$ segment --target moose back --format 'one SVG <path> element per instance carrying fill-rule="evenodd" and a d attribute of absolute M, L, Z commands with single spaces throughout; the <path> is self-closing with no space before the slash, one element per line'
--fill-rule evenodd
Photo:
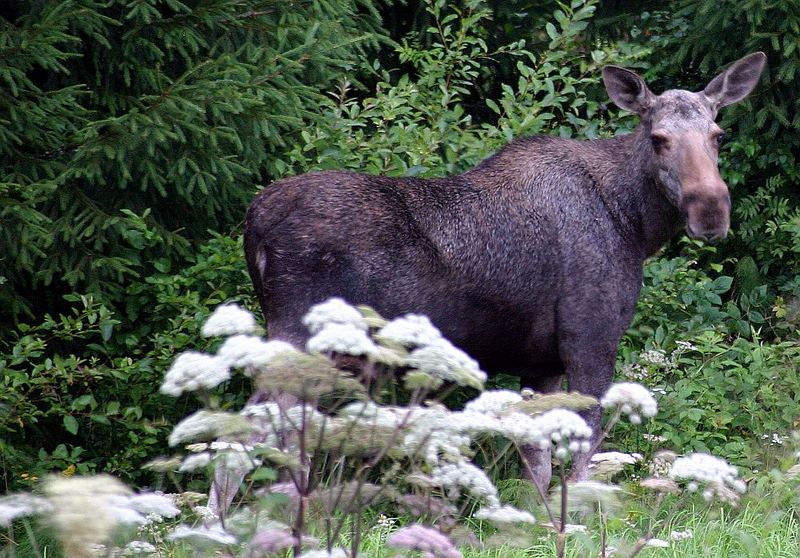
<path fill-rule="evenodd" d="M 425 314 L 455 344 L 477 359 L 485 371 L 518 374 L 523 384 L 544 392 L 558 389 L 565 374 L 570 388 L 599 398 L 611 384 L 619 339 L 632 320 L 642 278 L 642 263 L 682 228 L 692 237 L 710 240 L 724 238 L 729 228 L 730 196 L 716 164 L 722 130 L 713 122 L 719 108 L 745 98 L 756 85 L 767 57 L 755 52 L 734 63 L 699 92 L 670 90 L 655 96 L 638 74 L 615 66 L 604 67 L 602 76 L 611 99 L 621 108 L 640 114 L 640 123 L 633 133 L 609 139 L 582 141 L 541 136 L 518 139 L 465 174 L 438 179 L 394 178 L 344 172 L 319 172 L 283 179 L 262 190 L 247 213 L 244 237 L 247 262 L 272 337 L 302 345 L 309 335 L 300 320 L 309 307 L 333 296 L 371 306 L 388 319 L 409 312 Z M 587 414 L 590 425 L 597 432 L 599 409 Z"/>

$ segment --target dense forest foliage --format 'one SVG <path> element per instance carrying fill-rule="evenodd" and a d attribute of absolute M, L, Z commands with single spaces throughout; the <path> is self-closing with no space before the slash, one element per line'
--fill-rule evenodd
<path fill-rule="evenodd" d="M 611 63 L 639 70 L 657 92 L 667 88 L 698 89 L 727 64 L 756 49 L 768 54 L 768 68 L 752 97 L 720 115 L 729 138 L 720 163 L 733 197 L 732 234 L 726 242 L 710 247 L 680 236 L 648 265 L 639 311 L 619 353 L 619 374 L 658 390 L 661 413 L 649 432 L 678 448 L 709 451 L 762 470 L 780 458 L 780 447 L 773 444 L 797 426 L 800 391 L 800 222 L 798 156 L 800 145 L 800 10 L 795 2 L 547 0 L 384 2 L 373 0 L 278 1 L 34 0 L 0 7 L 0 459 L 4 488 L 22 488 L 50 470 L 108 471 L 134 482 L 148 482 L 139 465 L 163 452 L 170 426 L 194 405 L 188 397 L 173 401 L 156 391 L 176 352 L 214 344 L 198 335 L 199 325 L 219 303 L 232 300 L 256 310 L 239 235 L 246 206 L 257 191 L 277 178 L 310 170 L 340 168 L 401 176 L 437 176 L 465 171 L 515 137 L 540 133 L 580 138 L 606 137 L 633 129 L 637 119 L 611 105 L 599 79 L 601 66 Z M 645 453 L 653 449 L 647 441 L 624 432 L 611 442 Z M 251 388 L 243 381 L 227 389 L 221 405 L 241 403 Z"/>

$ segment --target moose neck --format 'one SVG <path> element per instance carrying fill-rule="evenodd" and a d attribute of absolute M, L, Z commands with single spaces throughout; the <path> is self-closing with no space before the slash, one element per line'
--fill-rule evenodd
<path fill-rule="evenodd" d="M 604 148 L 609 148 L 618 172 L 606 174 L 600 192 L 613 218 L 618 221 L 625 235 L 640 248 L 643 258 L 650 257 L 659 251 L 683 226 L 683 220 L 678 209 L 669 201 L 651 163 L 653 156 L 653 149 L 649 138 L 650 132 L 645 124 L 640 124 L 632 133 L 610 140 L 600 140 Z"/>

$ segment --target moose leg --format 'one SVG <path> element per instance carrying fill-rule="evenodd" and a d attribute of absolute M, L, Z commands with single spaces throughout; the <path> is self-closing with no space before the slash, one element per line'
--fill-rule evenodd
<path fill-rule="evenodd" d="M 523 478 L 534 483 L 543 494 L 547 494 L 552 476 L 551 448 L 542 449 L 535 445 L 524 445 L 520 449 L 523 471 Z M 541 393 L 551 393 L 560 391 L 564 378 L 563 374 L 545 376 L 527 382 L 534 391 Z"/>
<path fill-rule="evenodd" d="M 615 335 L 612 340 L 607 329 L 602 329 L 602 323 L 592 328 L 590 323 L 583 322 L 580 335 L 569 336 L 561 341 L 560 346 L 562 358 L 565 364 L 569 390 L 591 396 L 599 401 L 612 383 L 619 337 Z M 589 479 L 589 465 L 593 452 L 573 454 L 573 461 L 571 479 L 579 481 Z M 600 406 L 598 405 L 580 413 L 592 430 L 591 445 L 595 447 L 600 437 L 602 413 Z"/>

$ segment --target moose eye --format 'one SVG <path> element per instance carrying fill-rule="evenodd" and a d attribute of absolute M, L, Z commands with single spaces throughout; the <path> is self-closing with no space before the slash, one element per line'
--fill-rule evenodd
<path fill-rule="evenodd" d="M 667 135 L 662 132 L 653 132 L 651 135 L 651 140 L 654 150 L 659 153 L 669 148 L 669 139 Z"/>
<path fill-rule="evenodd" d="M 715 136 L 715 140 L 718 147 L 722 146 L 726 141 L 727 139 L 727 135 L 725 132 L 721 132 Z"/>

